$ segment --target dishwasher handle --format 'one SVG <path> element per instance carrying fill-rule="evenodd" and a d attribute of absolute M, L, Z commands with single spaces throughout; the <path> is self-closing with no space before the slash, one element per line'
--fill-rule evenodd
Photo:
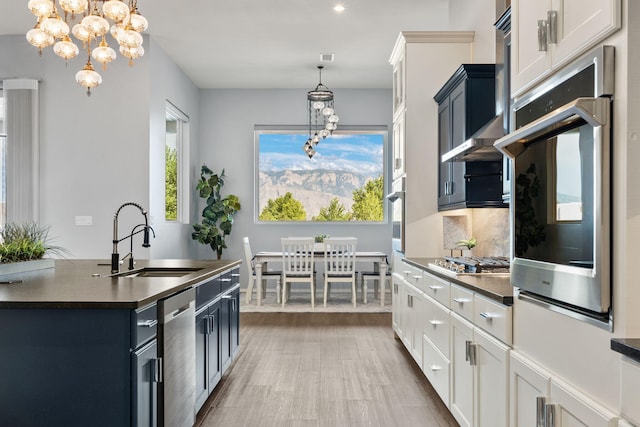
<path fill-rule="evenodd" d="M 162 320 L 165 324 L 190 311 L 191 310 L 195 310 L 195 290 L 192 288 L 189 289 L 159 301 L 159 307 Z"/>

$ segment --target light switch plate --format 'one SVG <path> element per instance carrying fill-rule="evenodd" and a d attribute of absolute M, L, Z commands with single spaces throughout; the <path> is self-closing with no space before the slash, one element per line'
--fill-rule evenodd
<path fill-rule="evenodd" d="M 75 216 L 75 225 L 80 226 L 89 226 L 93 225 L 92 218 L 92 216 Z"/>

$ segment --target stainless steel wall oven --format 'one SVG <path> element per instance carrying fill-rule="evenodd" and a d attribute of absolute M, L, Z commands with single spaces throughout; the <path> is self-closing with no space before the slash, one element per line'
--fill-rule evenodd
<path fill-rule="evenodd" d="M 603 46 L 581 58 L 545 84 L 515 102 L 513 119 L 515 130 L 495 143 L 496 147 L 512 159 L 513 172 L 511 188 L 512 242 L 511 283 L 520 289 L 519 295 L 583 319 L 611 326 L 610 229 L 610 214 L 611 198 L 610 175 L 611 107 L 613 92 L 613 47 Z"/>

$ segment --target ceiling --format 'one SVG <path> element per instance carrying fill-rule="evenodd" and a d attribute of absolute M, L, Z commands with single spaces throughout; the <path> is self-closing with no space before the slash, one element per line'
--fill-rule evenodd
<path fill-rule="evenodd" d="M 330 88 L 391 88 L 391 70 L 388 60 L 400 31 L 433 30 L 447 30 L 449 25 L 449 0 L 245 0 L 237 1 L 201 0 L 178 1 L 174 0 L 138 0 L 138 9 L 149 21 L 148 33 L 193 81 L 200 88 L 312 88 L 317 84 L 318 76 L 316 68 L 320 63 L 320 53 L 335 53 L 335 62 L 325 64 L 322 81 Z M 23 34 L 35 25 L 35 18 L 27 8 L 28 0 L 14 0 L 4 2 L 0 20 L 0 35 Z M 346 9 L 341 13 L 333 12 L 333 5 L 342 3 Z"/>

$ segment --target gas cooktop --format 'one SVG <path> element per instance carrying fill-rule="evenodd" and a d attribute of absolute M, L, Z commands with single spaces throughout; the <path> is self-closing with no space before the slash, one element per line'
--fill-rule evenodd
<path fill-rule="evenodd" d="M 454 276 L 468 274 L 466 275 L 495 274 L 509 274 L 510 263 L 508 257 L 477 257 L 445 257 L 442 259 L 437 259 L 434 263 L 429 263 L 429 267 L 446 274 Z"/>

